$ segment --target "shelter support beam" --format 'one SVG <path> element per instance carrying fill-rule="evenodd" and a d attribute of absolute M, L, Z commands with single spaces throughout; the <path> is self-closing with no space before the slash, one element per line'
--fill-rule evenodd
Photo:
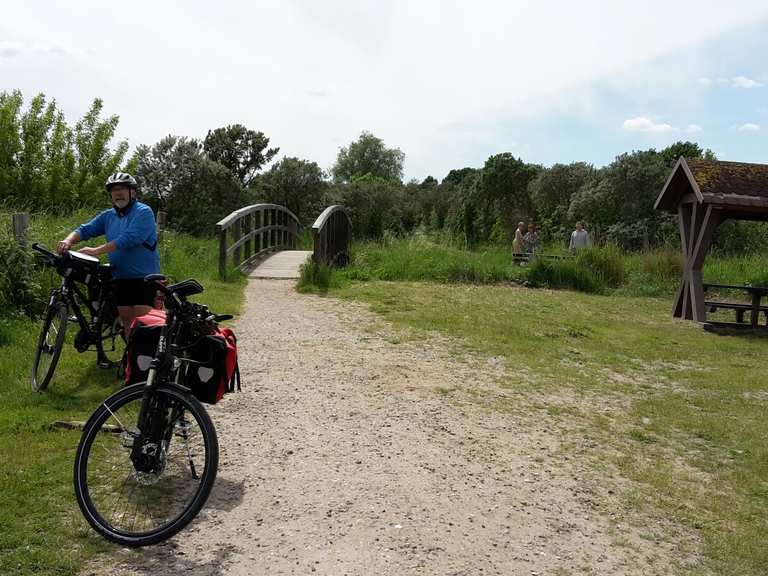
<path fill-rule="evenodd" d="M 673 310 L 673 316 L 693 320 L 697 322 L 706 322 L 706 313 L 702 276 L 702 269 L 704 260 L 711 245 L 715 230 L 722 220 L 721 213 L 710 205 L 703 206 L 697 202 L 685 202 L 678 205 L 679 223 L 684 260 L 681 285 L 678 290 Z"/>

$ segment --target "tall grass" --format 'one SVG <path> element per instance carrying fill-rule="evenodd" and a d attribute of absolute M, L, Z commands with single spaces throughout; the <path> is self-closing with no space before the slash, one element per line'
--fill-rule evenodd
<path fill-rule="evenodd" d="M 553 260 L 542 258 L 535 258 L 528 271 L 528 280 L 533 287 L 545 287 L 559 289 L 570 289 L 590 293 L 603 292 L 603 285 L 594 272 L 578 263 L 575 259 Z"/>
<path fill-rule="evenodd" d="M 355 280 L 395 280 L 449 282 L 492 283 L 508 281 L 513 282 L 521 282 L 525 280 L 526 274 L 524 269 L 512 263 L 509 249 L 501 247 L 490 247 L 477 251 L 469 251 L 436 243 L 421 237 L 388 239 L 382 242 L 367 242 L 353 245 L 352 263 L 343 273 L 347 278 Z"/>
<path fill-rule="evenodd" d="M 682 274 L 683 257 L 678 250 L 666 248 L 644 253 L 625 253 L 615 246 L 593 247 L 580 251 L 575 258 L 535 258 L 529 266 L 514 265 L 507 246 L 488 246 L 475 250 L 464 249 L 451 242 L 443 243 L 416 233 L 409 237 L 385 236 L 382 240 L 357 243 L 352 246 L 352 262 L 346 269 L 328 271 L 328 285 L 332 286 L 349 281 L 363 281 L 374 280 L 490 284 L 507 282 L 576 290 L 593 293 L 613 293 L 630 296 L 671 296 L 677 290 Z M 704 281 L 714 283 L 768 285 L 768 258 L 756 256 L 721 256 L 715 254 L 708 256 L 704 266 Z M 563 251 L 544 248 L 541 252 L 565 257 Z"/>

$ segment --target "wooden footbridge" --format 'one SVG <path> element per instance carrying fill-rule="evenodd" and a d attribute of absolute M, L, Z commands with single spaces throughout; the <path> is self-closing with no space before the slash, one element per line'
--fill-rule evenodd
<path fill-rule="evenodd" d="M 304 237 L 304 228 L 295 214 L 285 207 L 274 204 L 254 204 L 233 212 L 216 224 L 216 230 L 219 240 L 219 275 L 224 278 L 229 270 L 236 269 L 246 273 L 251 277 L 266 278 L 299 278 L 299 267 L 311 257 L 315 262 L 335 266 L 345 265 L 349 260 L 349 250 L 351 239 L 351 219 L 343 206 L 334 205 L 327 208 L 320 214 L 311 227 L 312 250 L 297 249 Z"/>

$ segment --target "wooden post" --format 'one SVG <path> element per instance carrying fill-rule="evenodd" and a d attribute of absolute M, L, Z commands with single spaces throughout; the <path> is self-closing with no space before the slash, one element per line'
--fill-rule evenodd
<path fill-rule="evenodd" d="M 243 219 L 239 218 L 234 221 L 232 226 L 234 233 L 233 242 L 238 242 L 242 236 L 241 231 L 242 220 Z M 238 266 L 241 262 L 241 246 L 234 248 L 233 261 L 234 266 Z"/>
<path fill-rule="evenodd" d="M 219 242 L 219 275 L 222 280 L 226 278 L 227 240 L 227 229 L 221 226 L 217 226 L 218 230 Z"/>
<path fill-rule="evenodd" d="M 23 212 L 25 213 L 14 213 L 12 216 L 13 233 L 16 240 L 22 247 L 26 247 L 27 239 L 27 231 L 29 223 L 29 213 Z"/>
<path fill-rule="evenodd" d="M 158 210 L 157 215 L 157 240 L 158 244 L 160 243 L 162 236 L 166 226 L 167 218 L 166 212 L 162 210 Z"/>

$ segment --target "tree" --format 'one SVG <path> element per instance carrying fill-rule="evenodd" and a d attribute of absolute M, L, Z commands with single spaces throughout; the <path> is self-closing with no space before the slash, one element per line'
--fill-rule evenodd
<path fill-rule="evenodd" d="M 135 173 L 140 185 L 142 199 L 155 209 L 164 209 L 166 203 L 173 192 L 183 180 L 189 182 L 189 175 L 196 170 L 200 162 L 202 154 L 202 146 L 197 140 L 170 135 L 164 138 L 150 148 L 145 145 L 138 146 L 131 163 L 135 165 Z"/>
<path fill-rule="evenodd" d="M 338 153 L 336 162 L 331 171 L 334 181 L 338 183 L 348 183 L 365 176 L 379 178 L 387 182 L 401 183 L 402 179 L 405 154 L 399 149 L 386 148 L 382 140 L 370 133 L 363 131 L 357 141 L 351 143 L 348 147 L 342 147 Z"/>
<path fill-rule="evenodd" d="M 191 159 L 190 163 L 181 173 L 179 178 L 167 199 L 166 208 L 168 215 L 168 224 L 177 230 L 200 236 L 210 235 L 214 233 L 216 223 L 231 212 L 244 206 L 247 202 L 246 192 L 230 170 L 204 156 L 200 155 Z"/>
<path fill-rule="evenodd" d="M 72 129 L 67 125 L 61 112 L 57 110 L 55 101 L 47 102 L 43 94 L 36 95 L 30 102 L 26 111 L 22 111 L 23 101 L 21 92 L 0 93 L 0 195 L 8 203 L 32 209 L 63 210 L 85 205 L 102 205 L 104 201 L 103 184 L 110 172 L 115 172 L 123 159 L 128 147 L 127 142 L 120 142 L 113 151 L 110 144 L 119 120 L 117 115 L 101 120 L 102 101 L 96 98 L 88 112 Z"/>
<path fill-rule="evenodd" d="M 103 203 L 104 195 L 104 183 L 109 175 L 117 171 L 128 150 L 128 143 L 124 141 L 119 143 L 114 152 L 110 150 L 109 143 L 113 137 L 119 122 L 119 116 L 113 115 L 101 121 L 100 117 L 103 107 L 103 103 L 101 99 L 96 98 L 85 116 L 76 123 L 73 135 L 75 151 L 75 173 L 73 178 L 76 196 L 75 201 L 80 203 L 97 204 Z"/>
<path fill-rule="evenodd" d="M 322 199 L 327 187 L 324 173 L 316 163 L 293 157 L 286 157 L 274 165 L 258 179 L 257 196 L 261 201 L 283 205 L 290 209 L 302 223 L 310 223 L 318 216 L 322 207 Z"/>
<path fill-rule="evenodd" d="M 467 177 L 475 174 L 479 172 L 479 170 L 474 168 L 466 167 L 461 169 L 452 169 L 444 179 L 442 180 L 442 184 L 451 184 L 456 186 L 460 186 Z"/>
<path fill-rule="evenodd" d="M 508 153 L 503 153 L 488 157 L 482 170 L 478 184 L 480 237 L 487 240 L 500 219 L 510 236 L 518 221 L 534 218 L 534 209 L 528 190 L 529 184 L 536 176 L 541 169 L 539 166 L 528 164 Z"/>
<path fill-rule="evenodd" d="M 250 130 L 239 124 L 229 126 L 209 131 L 203 143 L 203 150 L 209 159 L 222 165 L 231 171 L 245 188 L 249 185 L 259 170 L 266 164 L 279 152 L 279 148 L 267 148 L 270 140 L 263 133 Z"/>
<path fill-rule="evenodd" d="M 247 193 L 233 173 L 227 168 L 204 155 L 199 140 L 169 135 L 151 147 L 139 146 L 131 163 L 136 165 L 136 174 L 143 200 L 155 209 L 164 209 L 167 213 L 169 227 L 196 235 L 209 235 L 213 233 L 215 223 L 231 212 L 247 204 Z"/>
<path fill-rule="evenodd" d="M 568 231 L 568 212 L 572 197 L 583 187 L 595 170 L 591 165 L 581 162 L 569 164 L 555 164 L 551 168 L 542 170 L 529 186 L 529 193 L 543 233 L 547 239 L 562 238 Z"/>
<path fill-rule="evenodd" d="M 709 160 L 715 160 L 715 155 L 710 149 L 704 150 L 696 143 L 688 141 L 679 141 L 660 151 L 664 161 L 671 169 L 680 157 L 691 158 L 703 158 Z"/>
<path fill-rule="evenodd" d="M 569 219 L 572 224 L 577 220 L 585 220 L 597 234 L 603 234 L 607 240 L 615 242 L 628 249 L 640 249 L 656 243 L 669 233 L 669 216 L 653 210 L 653 204 L 669 173 L 669 167 L 664 155 L 650 148 L 650 150 L 621 154 L 610 164 L 599 171 L 573 196 L 569 210 Z"/>

